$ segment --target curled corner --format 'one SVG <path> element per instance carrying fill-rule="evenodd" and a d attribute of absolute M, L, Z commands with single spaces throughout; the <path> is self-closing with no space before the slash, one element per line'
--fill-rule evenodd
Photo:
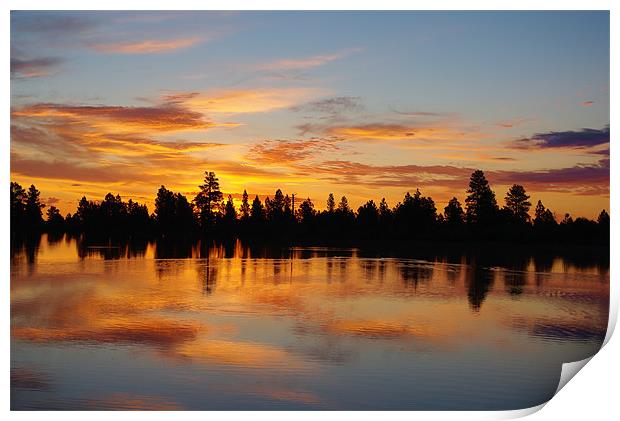
<path fill-rule="evenodd" d="M 558 386 L 554 394 L 554 396 L 593 358 L 592 356 L 582 360 L 562 364 L 562 369 Z M 498 416 L 494 419 L 513 419 L 525 417 L 541 410 L 548 402 L 547 401 L 532 407 L 516 410 L 501 411 L 500 413 L 496 413 Z"/>
<path fill-rule="evenodd" d="M 543 403 L 529 408 L 520 409 L 516 410 L 502 411 L 500 416 L 494 419 L 499 419 L 503 420 L 520 418 L 528 416 L 537 412 L 543 408 L 548 402 Z"/>
<path fill-rule="evenodd" d="M 560 380 L 557 388 L 554 395 L 558 393 L 583 367 L 594 357 L 592 356 L 585 359 L 578 361 L 566 363 L 562 363 L 562 368 Z"/>

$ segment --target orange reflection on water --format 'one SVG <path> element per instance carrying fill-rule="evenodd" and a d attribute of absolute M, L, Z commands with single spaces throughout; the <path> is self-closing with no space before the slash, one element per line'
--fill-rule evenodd
<path fill-rule="evenodd" d="M 239 242 L 227 247 L 190 246 L 190 258 L 154 258 L 162 253 L 155 244 L 146 244 L 138 254 L 126 247 L 122 253 L 108 254 L 110 248 L 92 248 L 87 254 L 75 238 L 51 243 L 43 238 L 35 252 L 18 251 L 12 258 L 11 275 L 11 339 L 18 345 L 102 347 L 120 350 L 131 345 L 143 359 L 157 365 L 173 364 L 242 374 L 248 382 L 237 386 L 220 384 L 220 391 L 303 405 L 323 405 L 332 398 L 312 389 L 335 365 L 347 367 L 365 363 L 368 352 L 402 361 L 424 354 L 468 352 L 473 346 L 494 353 L 522 355 L 544 352 L 546 341 L 575 345 L 560 354 L 575 359 L 597 349 L 607 326 L 609 271 L 599 264 L 581 266 L 556 258 L 543 260 L 528 257 L 510 265 L 501 266 L 468 256 L 437 257 L 432 260 L 362 257 L 354 250 L 297 249 L 264 257 L 266 251 L 244 248 Z M 117 395 L 107 389 L 109 399 L 99 400 L 95 407 L 156 408 L 171 409 L 182 406 L 173 399 L 152 400 L 139 394 Z M 305 386 L 291 382 L 288 376 L 306 379 Z M 380 367 L 372 367 L 373 376 L 381 372 Z M 252 382 L 270 385 L 256 388 Z M 357 370 L 371 370 L 362 364 Z"/>

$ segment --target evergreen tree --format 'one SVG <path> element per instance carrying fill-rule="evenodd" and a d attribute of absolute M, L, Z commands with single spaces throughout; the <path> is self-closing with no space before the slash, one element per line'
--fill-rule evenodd
<path fill-rule="evenodd" d="M 379 210 L 373 200 L 369 200 L 363 205 L 358 208 L 357 215 L 357 221 L 360 228 L 366 232 L 363 233 L 368 233 L 368 231 L 374 231 L 379 223 Z"/>
<path fill-rule="evenodd" d="M 466 214 L 468 222 L 479 224 L 488 224 L 493 222 L 497 214 L 498 208 L 494 192 L 490 188 L 489 184 L 481 170 L 477 170 L 472 173 L 469 184 L 468 195 L 466 199 Z"/>
<path fill-rule="evenodd" d="M 382 199 L 379 205 L 379 215 L 382 219 L 390 216 L 391 214 L 391 210 L 388 204 L 387 203 L 385 198 L 382 198 Z"/>
<path fill-rule="evenodd" d="M 56 207 L 52 205 L 47 209 L 46 214 L 47 219 L 46 224 L 49 228 L 55 230 L 60 229 L 63 225 L 65 221 L 60 212 Z"/>
<path fill-rule="evenodd" d="M 23 229 L 24 225 L 26 204 L 26 191 L 22 187 L 22 186 L 15 182 L 10 182 L 10 221 L 11 231 L 17 231 Z"/>
<path fill-rule="evenodd" d="M 174 193 L 166 188 L 162 185 L 158 191 L 155 201 L 155 209 L 154 211 L 155 221 L 161 231 L 168 231 L 173 227 L 176 215 L 175 214 L 175 200 Z"/>
<path fill-rule="evenodd" d="M 610 217 L 606 210 L 603 209 L 600 213 L 597 219 L 597 222 L 601 228 L 605 230 L 609 230 L 610 226 Z"/>
<path fill-rule="evenodd" d="M 352 213 L 348 203 L 348 198 L 347 200 L 346 196 L 342 196 L 342 197 L 338 205 L 338 212 L 342 214 L 348 214 Z"/>
<path fill-rule="evenodd" d="M 298 218 L 302 223 L 307 225 L 313 222 L 316 213 L 314 209 L 314 205 L 310 198 L 305 199 L 299 206 L 297 213 L 298 213 Z"/>
<path fill-rule="evenodd" d="M 538 200 L 535 210 L 534 226 L 550 226 L 556 224 L 555 218 L 552 212 L 548 209 L 546 209 L 541 200 Z"/>
<path fill-rule="evenodd" d="M 237 220 L 237 213 L 234 204 L 233 199 L 231 195 L 228 195 L 228 198 L 224 208 L 224 220 L 229 224 Z"/>
<path fill-rule="evenodd" d="M 36 189 L 35 185 L 31 185 L 28 190 L 26 194 L 25 207 L 25 219 L 28 229 L 36 229 L 40 227 L 43 221 L 42 214 L 42 209 L 46 206 L 40 202 L 40 191 Z"/>
<path fill-rule="evenodd" d="M 255 198 L 252 203 L 251 212 L 251 220 L 256 223 L 261 221 L 264 220 L 265 216 L 265 211 L 264 207 L 259 198 L 256 194 Z"/>
<path fill-rule="evenodd" d="M 209 172 L 205 171 L 205 175 L 204 184 L 199 186 L 200 191 L 195 198 L 194 202 L 198 211 L 201 225 L 204 228 L 212 227 L 215 223 L 216 215 L 220 210 L 220 202 L 222 201 L 223 195 L 220 190 L 219 181 L 214 172 Z"/>
<path fill-rule="evenodd" d="M 444 219 L 448 224 L 455 225 L 461 225 L 464 221 L 464 212 L 460 203 L 456 197 L 453 197 L 448 203 L 448 204 L 444 209 Z"/>
<path fill-rule="evenodd" d="M 250 214 L 250 208 L 247 191 L 245 190 L 244 190 L 242 198 L 242 203 L 240 208 L 241 218 L 242 220 L 246 220 L 249 218 Z"/>
<path fill-rule="evenodd" d="M 506 207 L 512 215 L 513 219 L 519 222 L 524 223 L 530 220 L 529 212 L 531 205 L 529 201 L 530 196 L 526 194 L 526 192 L 523 186 L 514 184 L 509 190 L 505 198 Z"/>
<path fill-rule="evenodd" d="M 266 198 L 265 203 L 265 208 L 267 219 L 274 222 L 279 222 L 284 219 L 286 202 L 285 197 L 281 190 L 277 189 L 273 199 Z"/>
<path fill-rule="evenodd" d="M 333 193 L 329 193 L 326 206 L 327 212 L 333 213 L 335 210 L 336 205 L 335 203 L 335 199 Z"/>

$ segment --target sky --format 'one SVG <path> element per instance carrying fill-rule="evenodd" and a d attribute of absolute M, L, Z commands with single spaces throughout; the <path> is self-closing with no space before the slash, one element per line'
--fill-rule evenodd
<path fill-rule="evenodd" d="M 44 203 L 58 207 L 63 213 L 74 212 L 81 196 L 99 200 L 108 192 L 148 204 L 150 211 L 159 185 L 194 197 L 206 171 L 216 172 L 223 192 L 238 203 L 245 188 L 250 196 L 272 196 L 277 188 L 299 198 L 311 198 L 317 209 L 323 209 L 329 192 L 346 197 L 354 208 L 371 199 L 396 205 L 408 190 L 432 197 L 440 211 L 453 196 L 464 202 L 470 173 L 483 169 L 501 205 L 511 184 L 523 184 L 534 203 L 539 199 L 561 219 L 565 212 L 594 219 L 603 208 L 609 210 L 609 12 L 543 12 L 145 12 L 15 12 L 11 12 L 11 180 L 39 188 Z"/>

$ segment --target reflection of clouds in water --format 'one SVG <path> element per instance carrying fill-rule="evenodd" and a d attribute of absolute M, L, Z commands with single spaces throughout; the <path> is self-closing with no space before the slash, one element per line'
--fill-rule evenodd
<path fill-rule="evenodd" d="M 195 362 L 206 364 L 222 365 L 241 368 L 258 369 L 299 372 L 318 368 L 311 363 L 301 359 L 282 347 L 261 343 L 241 341 L 210 339 L 204 337 L 197 340 L 184 342 L 175 348 L 172 356 L 190 359 Z"/>
<path fill-rule="evenodd" d="M 593 323 L 586 320 L 582 320 L 576 317 L 572 317 L 568 320 L 546 317 L 540 317 L 529 319 L 522 317 L 517 317 L 510 320 L 509 323 L 512 328 L 522 331 L 534 336 L 553 341 L 561 341 L 600 342 L 605 335 L 607 326 L 606 323 L 607 319 L 606 315 L 599 314 L 599 323 Z"/>
<path fill-rule="evenodd" d="M 331 369 L 367 365 L 369 355 L 389 355 L 393 358 L 414 358 L 417 353 L 456 353 L 473 346 L 497 353 L 526 353 L 541 347 L 540 340 L 562 342 L 587 342 L 592 350 L 603 338 L 607 321 L 608 273 L 598 274 L 591 267 L 582 273 L 574 266 L 567 272 L 560 272 L 565 265 L 557 260 L 513 259 L 509 266 L 495 266 L 487 259 L 461 255 L 427 261 L 407 259 L 358 257 L 357 251 L 346 251 L 352 257 L 343 257 L 340 251 L 322 249 L 277 251 L 239 247 L 238 241 L 233 247 L 193 248 L 191 252 L 206 256 L 202 259 L 123 258 L 104 262 L 101 255 L 74 262 L 40 259 L 32 271 L 12 270 L 11 289 L 11 339 L 43 345 L 57 343 L 69 346 L 75 343 L 112 348 L 134 344 L 143 357 L 161 365 L 162 358 L 174 360 L 174 365 L 200 368 L 199 372 L 219 371 L 234 375 L 247 375 L 261 383 L 260 389 L 245 383 L 229 394 L 310 406 L 325 406 L 325 397 L 303 384 L 292 383 L 291 378 L 318 379 Z M 174 409 L 177 404 L 164 398 L 128 394 L 80 403 L 84 407 L 153 408 Z M 44 386 L 46 378 L 12 372 L 13 387 Z M 254 258 L 269 253 L 274 259 Z M 27 265 L 26 261 L 17 259 L 15 265 Z M 50 252 L 46 241 L 40 249 Z M 51 247 L 66 247 L 56 241 Z"/>
<path fill-rule="evenodd" d="M 198 329 L 195 325 L 172 322 L 162 318 L 147 320 L 139 320 L 95 321 L 86 327 L 72 327 L 44 329 L 32 327 L 12 327 L 11 334 L 13 338 L 39 342 L 59 341 L 90 342 L 108 344 L 122 343 L 140 345 L 146 345 L 158 347 L 169 347 L 186 341 L 195 339 Z"/>
<path fill-rule="evenodd" d="M 165 397 L 116 392 L 105 396 L 101 398 L 95 398 L 72 401 L 72 409 L 79 410 L 124 410 L 128 411 L 141 410 L 166 411 L 169 410 L 184 410 L 183 406 L 178 403 L 172 401 Z"/>
<path fill-rule="evenodd" d="M 11 389 L 43 390 L 46 390 L 50 388 L 50 384 L 48 376 L 44 373 L 29 368 L 19 367 L 12 367 L 10 371 L 10 383 Z"/>

